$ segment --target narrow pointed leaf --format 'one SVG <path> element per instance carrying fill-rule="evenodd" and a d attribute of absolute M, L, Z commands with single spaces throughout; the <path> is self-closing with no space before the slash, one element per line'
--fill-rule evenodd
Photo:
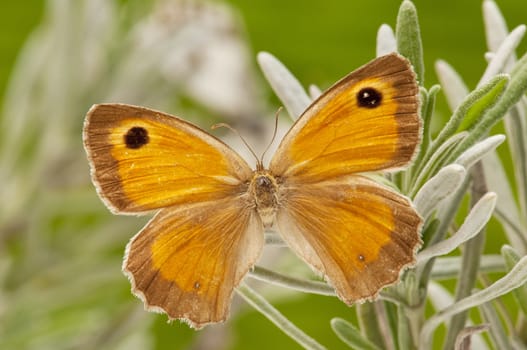
<path fill-rule="evenodd" d="M 511 77 L 509 83 L 503 92 L 501 97 L 487 112 L 481 119 L 478 119 L 470 131 L 470 135 L 464 140 L 461 143 L 455 151 L 452 157 L 456 157 L 466 149 L 472 145 L 489 132 L 491 128 L 505 116 L 508 110 L 520 100 L 527 90 L 527 54 L 523 54 L 525 55 L 520 59 L 511 72 Z"/>
<path fill-rule="evenodd" d="M 484 157 L 484 156 L 493 151 L 505 140 L 505 135 L 495 135 L 490 137 L 489 137 L 471 147 L 461 154 L 454 162 L 461 165 L 467 169 L 471 167 L 475 163 Z"/>
<path fill-rule="evenodd" d="M 524 35 L 526 30 L 526 25 L 520 25 L 511 32 L 503 42 L 495 53 L 488 65 L 478 85 L 479 86 L 487 82 L 493 77 L 499 73 L 503 72 L 506 64 L 510 58 L 514 56 L 514 52 Z"/>
<path fill-rule="evenodd" d="M 463 243 L 475 236 L 486 224 L 491 217 L 496 203 L 496 194 L 491 192 L 484 195 L 471 210 L 464 222 L 457 232 L 449 238 L 433 245 L 421 251 L 417 256 L 417 262 L 422 263 L 434 257 L 445 255 L 449 253 L 458 247 Z"/>
<path fill-rule="evenodd" d="M 489 80 L 485 87 L 480 90 L 474 90 L 480 92 L 474 102 L 462 117 L 458 127 L 457 132 L 470 129 L 475 124 L 479 118 L 481 118 L 486 110 L 494 105 L 499 99 L 506 87 L 509 81 L 509 77 L 506 75 L 496 75 L 493 79 Z"/>
<path fill-rule="evenodd" d="M 416 73 L 419 84 L 423 86 L 424 80 L 424 65 L 422 44 L 416 8 L 412 2 L 408 0 L 404 0 L 400 6 L 397 18 L 396 32 L 397 46 L 398 52 L 409 59 L 413 66 Z"/>
<path fill-rule="evenodd" d="M 311 100 L 300 83 L 294 76 L 279 60 L 269 53 L 265 52 L 260 52 L 257 57 L 258 62 L 266 78 L 273 89 L 286 108 L 290 116 L 295 120 L 301 115 L 311 102 Z"/>
<path fill-rule="evenodd" d="M 504 259 L 506 268 L 510 271 L 514 266 L 520 259 L 520 255 L 510 246 L 506 245 L 502 247 L 501 252 Z M 514 296 L 524 315 L 527 315 L 527 279 L 524 284 L 520 287 L 513 291 L 513 296 Z"/>
<path fill-rule="evenodd" d="M 424 150 L 428 149 L 429 144 L 431 139 L 431 125 L 432 117 L 435 107 L 436 98 L 437 94 L 440 90 L 440 85 L 433 85 L 427 92 L 423 87 L 421 92 L 422 100 L 422 109 L 421 114 L 423 121 L 423 135 L 421 144 L 421 148 L 422 152 L 420 154 L 424 154 Z M 420 157 L 418 154 L 418 160 L 417 158 L 416 163 L 420 162 Z"/>
<path fill-rule="evenodd" d="M 415 207 L 422 217 L 426 220 L 437 206 L 439 202 L 455 191 L 463 181 L 466 175 L 465 169 L 461 166 L 456 164 L 452 164 L 442 169 L 422 187 L 415 197 L 414 202 Z"/>

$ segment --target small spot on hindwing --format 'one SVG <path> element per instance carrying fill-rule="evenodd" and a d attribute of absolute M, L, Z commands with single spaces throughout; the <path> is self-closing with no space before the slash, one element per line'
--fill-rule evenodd
<path fill-rule="evenodd" d="M 124 136 L 124 141 L 127 148 L 133 149 L 137 149 L 145 145 L 149 142 L 149 137 L 148 132 L 145 128 L 137 126 L 130 128 Z"/>
<path fill-rule="evenodd" d="M 382 93 L 376 89 L 369 87 L 367 87 L 360 90 L 357 95 L 357 102 L 360 107 L 370 108 L 374 108 L 378 107 L 381 103 L 382 99 Z"/>

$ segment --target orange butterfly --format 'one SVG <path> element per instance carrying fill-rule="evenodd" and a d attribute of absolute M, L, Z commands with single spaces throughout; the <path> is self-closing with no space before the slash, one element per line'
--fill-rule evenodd
<path fill-rule="evenodd" d="M 413 263 L 416 249 L 420 246 L 421 219 L 407 198 L 359 174 L 365 172 L 401 168 L 412 159 L 420 139 L 420 119 L 418 115 L 418 86 L 409 62 L 395 53 L 376 59 L 343 78 L 310 105 L 285 136 L 267 169 L 259 160 L 255 171 L 231 148 L 218 139 L 184 120 L 150 109 L 121 104 L 96 104 L 88 112 L 84 127 L 84 142 L 91 168 L 92 178 L 100 196 L 113 213 L 138 214 L 155 210 L 159 211 L 127 246 L 123 269 L 131 280 L 133 292 L 142 299 L 147 309 L 167 313 L 170 318 L 184 319 L 195 328 L 226 320 L 233 291 L 258 259 L 264 244 L 264 229 L 275 225 L 291 249 L 315 270 L 323 274 L 341 299 L 348 304 L 374 298 L 382 287 L 396 282 L 402 270 Z"/>

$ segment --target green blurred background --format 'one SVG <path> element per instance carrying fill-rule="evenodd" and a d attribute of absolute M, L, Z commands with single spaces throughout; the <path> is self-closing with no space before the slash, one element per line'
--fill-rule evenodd
<path fill-rule="evenodd" d="M 128 240 L 145 221 L 111 216 L 96 197 L 91 183 L 82 183 L 68 187 L 67 192 L 54 191 L 50 200 L 60 207 L 63 195 L 82 205 L 85 197 L 94 208 L 88 214 L 65 208 L 62 214 L 50 214 L 38 208 L 38 223 L 42 225 L 36 234 L 46 235 L 46 246 L 41 248 L 51 252 L 60 251 L 54 265 L 69 264 L 68 256 L 81 252 L 83 247 L 77 247 L 79 228 L 95 228 L 107 223 L 116 223 L 111 229 L 120 232 L 108 248 L 101 245 L 101 254 L 113 264 L 107 267 L 108 283 L 88 297 L 80 292 L 78 296 L 57 295 L 54 291 L 78 282 L 74 279 L 66 280 L 52 273 L 47 277 L 46 264 L 33 273 L 47 278 L 24 288 L 24 276 L 31 276 L 22 243 L 18 242 L 18 234 L 27 240 L 23 226 L 14 228 L 8 240 L 2 241 L 3 254 L 10 253 L 16 258 L 2 285 L 5 291 L 1 300 L 0 313 L 11 308 L 9 297 L 20 288 L 30 307 L 26 309 L 17 304 L 19 308 L 0 319 L 5 332 L 18 335 L 9 346 L 13 348 L 114 348 L 122 336 L 130 337 L 130 348 L 141 348 L 140 344 L 157 349 L 208 348 L 187 326 L 179 323 L 167 324 L 165 316 L 137 311 L 140 301 L 130 295 L 128 283 L 120 271 L 120 257 Z M 384 23 L 394 26 L 400 1 L 390 0 L 354 1 L 326 1 L 233 0 L 225 2 L 236 12 L 253 57 L 259 51 L 269 51 L 284 62 L 305 86 L 311 83 L 326 87 L 339 78 L 374 57 L 377 28 Z M 433 67 L 435 60 L 444 58 L 461 73 L 470 89 L 474 87 L 486 66 L 483 56 L 485 46 L 480 0 L 460 1 L 456 0 L 430 1 L 414 1 L 418 10 L 424 46 L 427 88 L 437 82 Z M 40 0 L 22 2 L 0 1 L 0 97 L 4 94 L 19 51 L 30 33 L 42 21 L 45 2 Z M 330 349 L 344 348 L 329 328 L 329 319 L 337 316 L 354 320 L 354 311 L 333 298 L 288 294 L 272 303 L 301 328 Z M 220 342 L 228 338 L 228 349 L 291 349 L 300 348 L 260 314 L 245 308 L 227 323 L 227 331 L 219 331 Z M 505 16 L 511 29 L 527 20 L 527 1 L 501 0 L 496 2 Z M 122 8 L 149 8 L 134 0 L 118 2 Z M 438 115 L 446 117 L 449 112 L 441 96 Z M 278 103 L 264 83 L 268 101 L 275 109 Z M 73 116 L 80 131 L 84 114 Z M 102 328 L 90 323 L 101 319 L 109 321 Z M 141 16 L 136 13 L 124 11 L 120 17 L 130 15 L 131 20 Z M 54 305 L 51 313 L 39 312 L 39 307 L 45 310 L 48 303 Z M 77 145 L 73 157 L 83 158 L 84 154 Z M 82 266 L 76 273 L 73 265 L 71 277 L 86 272 Z M 28 216 L 37 211 L 35 207 L 27 206 Z M 138 329 L 137 339 L 129 336 L 133 329 Z M 83 285 L 83 292 L 89 294 L 90 283 Z M 69 339 L 63 343 L 52 343 L 62 337 Z M 519 52 L 524 52 L 527 45 L 523 42 Z M 35 337 L 36 342 L 27 342 L 27 337 Z M 35 196 L 47 194 L 43 188 Z M 87 105 L 101 101 L 84 101 Z M 21 272 L 21 277 L 16 275 L 17 267 Z M 256 68 L 256 59 L 251 63 Z M 53 284 L 55 289 L 46 289 Z"/>
<path fill-rule="evenodd" d="M 253 52 L 268 51 L 282 60 L 304 84 L 313 83 L 326 87 L 340 77 L 372 58 L 375 52 L 375 40 L 378 27 L 384 23 L 394 26 L 400 1 L 391 0 L 358 1 L 332 0 L 328 1 L 302 0 L 282 1 L 278 0 L 258 1 L 226 0 L 239 14 L 247 32 L 248 44 Z M 483 55 L 486 49 L 481 11 L 482 0 L 455 1 L 447 0 L 436 2 L 417 0 L 415 4 L 418 10 L 424 45 L 426 73 L 426 85 L 430 86 L 437 82 L 433 69 L 434 60 L 444 59 L 460 70 L 468 86 L 473 87 L 479 79 L 486 65 Z M 0 30 L 0 93 L 4 91 L 6 83 L 20 48 L 31 31 L 41 20 L 44 0 L 32 0 L 26 3 L 5 1 L 0 4 Z M 501 0 L 496 2 L 507 20 L 510 29 L 527 21 L 527 2 L 515 0 Z M 527 44 L 522 42 L 519 52 L 524 52 Z M 132 1 L 121 0 L 122 4 Z"/>

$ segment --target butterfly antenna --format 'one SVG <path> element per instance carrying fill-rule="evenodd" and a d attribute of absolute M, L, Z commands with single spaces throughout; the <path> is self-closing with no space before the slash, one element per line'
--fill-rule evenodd
<path fill-rule="evenodd" d="M 263 170 L 263 166 L 257 155 L 255 153 L 252 148 L 238 131 L 232 127 L 228 124 L 224 123 L 219 123 L 212 126 L 211 129 L 214 130 L 219 128 L 222 127 L 226 128 L 236 134 L 242 141 L 254 157 L 256 159 L 257 165 L 256 163 L 257 170 Z"/>
<path fill-rule="evenodd" d="M 270 148 L 270 147 L 273 143 L 275 139 L 276 138 L 278 125 L 279 115 L 283 109 L 283 107 L 279 107 L 276 113 L 275 114 L 275 123 L 273 135 L 271 140 L 264 151 L 259 161 L 262 165 L 263 164 L 263 160 L 265 155 Z"/>

